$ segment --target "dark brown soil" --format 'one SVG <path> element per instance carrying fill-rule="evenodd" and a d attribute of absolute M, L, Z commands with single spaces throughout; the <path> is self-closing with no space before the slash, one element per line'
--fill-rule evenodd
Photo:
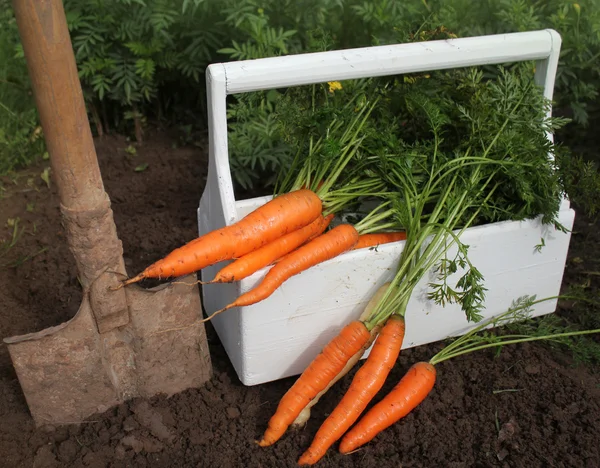
<path fill-rule="evenodd" d="M 505 348 L 497 359 L 491 352 L 476 353 L 439 365 L 437 386 L 423 404 L 400 423 L 392 426 L 360 451 L 343 457 L 332 448 L 318 466 L 403 467 L 469 467 L 474 466 L 557 467 L 600 466 L 600 376 L 597 368 L 574 366 L 568 355 L 538 344 Z M 5 346 L 0 349 L 0 465 L 10 467 L 148 467 L 265 467 L 292 466 L 351 380 L 351 374 L 338 384 L 338 389 L 327 394 L 304 429 L 287 433 L 273 448 L 261 449 L 253 441 L 260 437 L 279 400 L 293 379 L 245 388 L 238 380 L 210 324 L 207 328 L 215 376 L 204 388 L 185 391 L 169 399 L 163 397 L 129 402 L 79 425 L 35 430 Z M 97 141 L 98 156 L 124 248 L 129 272 L 137 271 L 196 235 L 196 209 L 206 176 L 206 155 L 200 147 L 173 148 L 169 138 L 154 134 L 133 156 L 124 151 L 128 144 L 123 138 L 109 137 Z M 40 177 L 44 164 L 3 183 L 5 190 L 0 207 L 0 242 L 9 238 L 13 230 L 6 225 L 17 219 L 25 231 L 13 247 L 0 257 L 0 336 L 5 337 L 39 330 L 68 320 L 79 307 L 81 292 L 59 219 L 58 202 L 53 186 L 49 189 Z M 585 285 L 589 289 L 598 291 L 598 271 L 600 242 L 597 226 L 578 216 L 565 282 Z M 441 346 L 437 344 L 403 352 L 385 387 L 388 391 L 413 362 L 430 357 Z M 133 171 L 144 162 L 149 165 L 145 171 Z M 577 311 L 561 309 L 560 314 L 574 315 Z"/>

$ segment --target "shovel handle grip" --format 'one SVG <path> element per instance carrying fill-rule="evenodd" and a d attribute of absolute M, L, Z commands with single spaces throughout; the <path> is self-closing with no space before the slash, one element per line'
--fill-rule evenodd
<path fill-rule="evenodd" d="M 79 211 L 96 208 L 106 197 L 96 155 L 80 82 L 63 6 L 61 0 L 13 0 L 14 11 L 25 55 L 38 111 L 51 163 L 54 181 L 57 185 L 62 205 L 68 209 Z"/>

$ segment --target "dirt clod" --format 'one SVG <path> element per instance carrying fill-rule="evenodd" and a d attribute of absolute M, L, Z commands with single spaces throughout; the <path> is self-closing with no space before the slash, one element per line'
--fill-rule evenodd
<path fill-rule="evenodd" d="M 228 407 L 226 411 L 229 419 L 235 419 L 239 417 L 240 415 L 240 410 L 234 407 Z"/>
<path fill-rule="evenodd" d="M 35 457 L 33 461 L 33 468 L 53 468 L 59 466 L 55 455 L 53 449 L 50 445 L 44 445 L 37 451 Z"/>
<path fill-rule="evenodd" d="M 525 372 L 530 375 L 534 375 L 539 374 L 540 370 L 540 367 L 537 365 L 530 364 L 525 367 Z"/>
<path fill-rule="evenodd" d="M 69 439 L 60 444 L 58 450 L 58 457 L 62 463 L 69 463 L 73 461 L 77 455 L 79 451 L 80 447 L 74 440 Z"/>
<path fill-rule="evenodd" d="M 136 421 L 150 431 L 155 437 L 168 442 L 172 440 L 174 436 L 166 426 L 164 425 L 162 416 L 149 405 L 147 401 L 139 401 L 134 405 L 132 409 L 135 415 Z"/>

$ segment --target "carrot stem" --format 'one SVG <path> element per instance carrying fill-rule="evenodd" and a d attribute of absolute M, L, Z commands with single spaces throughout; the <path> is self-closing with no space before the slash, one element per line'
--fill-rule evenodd
<path fill-rule="evenodd" d="M 504 312 L 483 322 L 455 340 L 438 353 L 432 357 L 429 362 L 433 365 L 438 364 L 454 357 L 470 353 L 476 351 L 504 345 L 543 340 L 552 340 L 557 338 L 590 334 L 599 333 L 600 329 L 578 331 L 568 332 L 538 336 L 516 335 L 506 335 L 494 336 L 492 342 L 483 342 L 481 337 L 476 337 L 476 334 L 488 327 L 495 327 L 513 321 L 526 318 L 521 312 L 530 310 L 534 306 L 543 302 L 560 299 L 577 299 L 594 303 L 594 301 L 579 297 L 562 295 L 564 296 L 552 296 L 537 300 L 533 300 L 526 298 L 521 298 L 520 304 L 510 308 Z"/>
<path fill-rule="evenodd" d="M 452 358 L 472 352 L 489 348 L 511 344 L 515 344 L 533 341 L 544 340 L 548 340 L 563 337 L 576 336 L 590 334 L 599 333 L 600 329 L 594 329 L 592 330 L 588 330 L 569 332 L 540 336 L 509 340 L 502 340 L 496 343 L 491 343 L 459 351 L 442 358 L 433 359 L 429 362 L 434 365 Z"/>

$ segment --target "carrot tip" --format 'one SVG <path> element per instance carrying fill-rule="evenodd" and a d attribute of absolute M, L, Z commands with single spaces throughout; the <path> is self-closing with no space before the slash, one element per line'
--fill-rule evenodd
<path fill-rule="evenodd" d="M 213 280 L 206 282 L 200 283 L 203 284 L 219 284 L 232 283 L 236 281 L 234 280 L 228 280 L 230 281 L 219 279 L 213 279 Z"/>
<path fill-rule="evenodd" d="M 300 458 L 297 463 L 300 466 L 304 466 L 313 465 L 317 460 L 314 461 L 310 460 L 310 455 L 303 454 Z"/>
<path fill-rule="evenodd" d="M 123 281 L 118 289 L 121 287 L 126 286 L 130 284 L 138 282 L 145 278 L 145 276 L 142 272 L 134 277 Z"/>
<path fill-rule="evenodd" d="M 217 311 L 216 311 L 208 317 L 204 319 L 203 319 L 198 323 L 204 323 L 209 321 L 214 317 L 233 307 L 230 305 L 227 306 Z"/>
<path fill-rule="evenodd" d="M 363 449 L 360 447 L 353 450 L 347 451 L 342 451 L 341 449 L 339 450 L 342 455 L 350 455 L 355 453 Z"/>

